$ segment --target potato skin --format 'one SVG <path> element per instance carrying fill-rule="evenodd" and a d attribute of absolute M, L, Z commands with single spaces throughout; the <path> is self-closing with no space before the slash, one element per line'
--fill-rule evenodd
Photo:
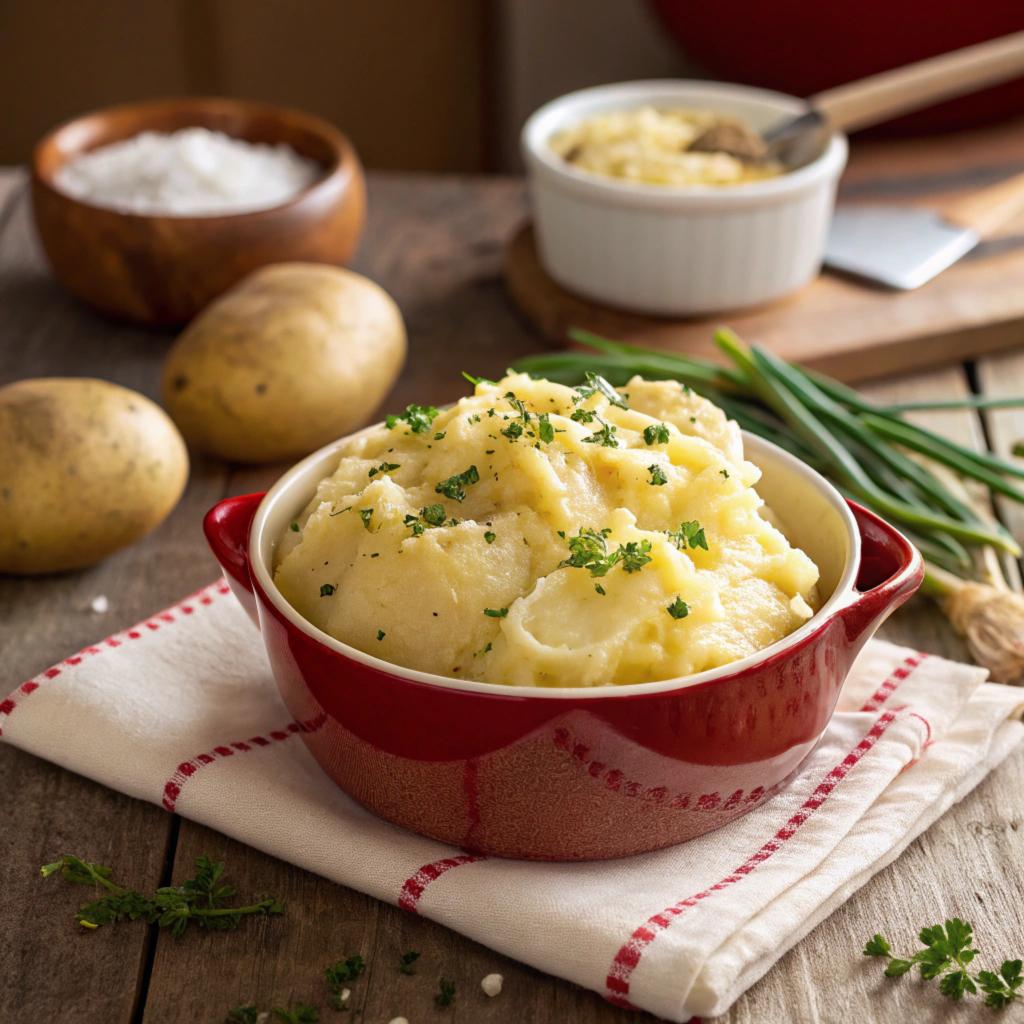
<path fill-rule="evenodd" d="M 156 404 L 135 391 L 104 381 L 86 378 L 48 378 L 19 381 L 0 389 L 0 572 L 38 574 L 84 568 L 137 541 L 158 526 L 175 507 L 186 485 L 189 468 L 187 449 L 174 424 Z"/>
<path fill-rule="evenodd" d="M 404 324 L 398 307 L 382 288 L 360 275 L 324 264 L 282 263 L 259 269 L 210 305 L 187 327 L 170 350 L 164 369 L 162 391 L 164 404 L 191 447 L 230 461 L 261 463 L 296 459 L 363 425 L 392 387 L 404 363 L 407 345 Z"/>

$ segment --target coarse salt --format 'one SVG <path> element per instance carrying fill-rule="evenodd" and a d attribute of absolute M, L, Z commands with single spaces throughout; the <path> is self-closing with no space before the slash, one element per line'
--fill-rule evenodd
<path fill-rule="evenodd" d="M 78 200 L 123 212 L 167 216 L 216 216 L 265 209 L 283 204 L 316 181 L 323 173 L 323 167 L 287 146 L 251 143 L 197 126 L 170 133 L 143 132 L 131 138 L 81 154 L 60 167 L 53 178 L 57 188 Z"/>
<path fill-rule="evenodd" d="M 492 997 L 496 996 L 502 991 L 503 976 L 494 972 L 484 977 L 481 982 L 481 987 L 487 996 Z"/>
<path fill-rule="evenodd" d="M 91 610 L 96 613 L 101 614 L 106 613 L 109 609 L 109 601 L 107 597 L 103 595 L 101 595 L 94 598 L 90 605 Z"/>

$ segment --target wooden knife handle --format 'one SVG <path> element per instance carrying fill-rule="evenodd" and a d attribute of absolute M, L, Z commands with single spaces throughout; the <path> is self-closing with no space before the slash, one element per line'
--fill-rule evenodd
<path fill-rule="evenodd" d="M 947 221 L 962 227 L 975 229 L 983 237 L 992 234 L 1024 208 L 1024 172 L 982 190 L 944 204 L 940 208 L 940 212 Z"/>
<path fill-rule="evenodd" d="M 1024 30 L 1012 34 L 937 56 L 821 92 L 809 98 L 808 104 L 825 114 L 834 128 L 853 130 L 888 120 L 901 114 L 935 104 L 939 101 L 975 91 L 983 87 L 1024 75 Z"/>

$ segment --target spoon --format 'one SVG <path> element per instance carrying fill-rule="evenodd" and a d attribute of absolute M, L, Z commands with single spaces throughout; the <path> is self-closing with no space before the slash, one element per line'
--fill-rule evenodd
<path fill-rule="evenodd" d="M 738 122 L 724 121 L 710 127 L 687 148 L 692 151 L 728 153 L 748 163 L 778 163 L 786 170 L 795 170 L 818 158 L 836 130 L 856 130 L 1024 74 L 1024 30 L 829 89 L 807 98 L 808 110 L 760 133 Z"/>

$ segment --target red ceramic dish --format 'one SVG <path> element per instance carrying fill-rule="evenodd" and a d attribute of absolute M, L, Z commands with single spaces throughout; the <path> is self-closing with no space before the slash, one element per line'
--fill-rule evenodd
<path fill-rule="evenodd" d="M 280 692 L 312 755 L 338 785 L 371 811 L 396 824 L 472 851 L 514 858 L 572 860 L 612 858 L 674 845 L 717 828 L 766 800 L 795 772 L 819 740 L 832 713 L 839 691 L 857 653 L 887 614 L 914 593 L 922 578 L 921 556 L 898 532 L 861 507 L 846 503 L 824 479 L 786 453 L 759 438 L 744 435 L 747 454 L 765 473 L 758 490 L 821 570 L 822 609 L 797 632 L 754 656 L 692 677 L 629 686 L 580 690 L 502 686 L 431 675 L 391 665 L 333 639 L 299 616 L 272 584 L 275 544 L 339 460 L 335 443 L 294 466 L 269 492 L 223 500 L 204 519 L 207 538 L 233 590 L 261 631 Z"/>

